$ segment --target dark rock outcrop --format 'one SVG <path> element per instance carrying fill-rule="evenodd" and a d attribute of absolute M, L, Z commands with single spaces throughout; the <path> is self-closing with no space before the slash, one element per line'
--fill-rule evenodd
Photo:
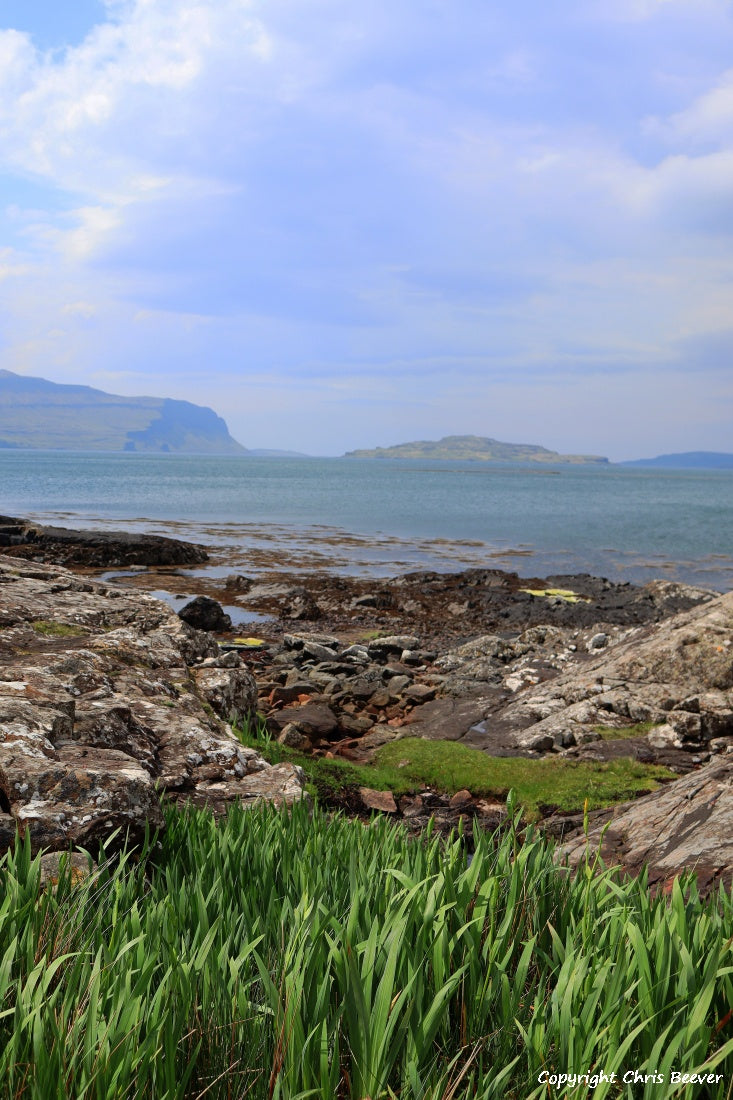
<path fill-rule="evenodd" d="M 184 606 L 178 613 L 180 618 L 190 626 L 199 630 L 213 632 L 225 632 L 232 630 L 232 622 L 230 616 L 225 613 L 218 601 L 206 596 L 197 596 Z"/>
<path fill-rule="evenodd" d="M 35 524 L 12 517 L 0 516 L 0 545 L 4 554 L 23 559 L 53 564 L 90 568 L 107 568 L 134 565 L 147 565 L 158 566 L 196 564 L 206 561 L 208 556 L 203 547 L 167 537 L 123 531 L 78 530 Z"/>

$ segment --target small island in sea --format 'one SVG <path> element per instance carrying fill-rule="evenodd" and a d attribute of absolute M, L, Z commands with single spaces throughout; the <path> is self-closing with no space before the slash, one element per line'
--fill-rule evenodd
<path fill-rule="evenodd" d="M 437 441 L 415 441 L 387 447 L 354 450 L 346 453 L 344 458 L 391 459 L 421 459 L 502 462 L 522 462 L 552 464 L 562 463 L 577 464 L 606 464 L 610 461 L 604 456 L 562 454 L 535 444 L 512 443 L 502 442 L 491 438 L 472 435 L 445 436 Z"/>

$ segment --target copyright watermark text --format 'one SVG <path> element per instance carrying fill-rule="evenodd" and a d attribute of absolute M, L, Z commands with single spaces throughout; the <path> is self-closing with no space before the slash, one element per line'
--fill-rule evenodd
<path fill-rule="evenodd" d="M 672 1070 L 665 1074 L 660 1072 L 646 1073 L 631 1069 L 623 1072 L 606 1073 L 602 1071 L 583 1073 L 559 1073 L 543 1070 L 537 1078 L 538 1083 L 547 1085 L 555 1089 L 582 1087 L 593 1089 L 603 1083 L 620 1084 L 673 1084 L 692 1085 L 719 1084 L 724 1078 L 724 1074 L 712 1073 L 702 1074 Z"/>

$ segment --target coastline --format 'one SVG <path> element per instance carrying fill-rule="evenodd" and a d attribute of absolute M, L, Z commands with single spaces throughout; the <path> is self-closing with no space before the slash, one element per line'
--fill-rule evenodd
<path fill-rule="evenodd" d="M 364 578 L 383 578 L 419 570 L 446 572 L 481 567 L 516 571 L 524 577 L 582 573 L 606 577 L 614 582 L 642 584 L 659 579 L 694 585 L 721 592 L 733 590 L 733 555 L 713 553 L 694 559 L 671 559 L 664 554 L 642 555 L 633 550 L 612 547 L 548 549 L 520 542 L 515 545 L 492 544 L 479 539 L 401 535 L 397 533 L 352 531 L 335 525 L 276 522 L 214 522 L 141 516 L 131 518 L 55 510 L 26 513 L 28 520 L 46 525 L 57 524 L 74 530 L 123 531 L 133 534 L 149 534 L 191 542 L 205 547 L 210 560 L 200 568 L 180 571 L 193 585 L 241 571 L 255 577 L 277 572 L 300 574 L 315 572 Z"/>

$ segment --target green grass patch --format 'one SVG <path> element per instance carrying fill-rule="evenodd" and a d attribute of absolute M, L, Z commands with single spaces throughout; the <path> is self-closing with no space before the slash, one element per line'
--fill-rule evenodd
<path fill-rule="evenodd" d="M 556 757 L 537 759 L 491 757 L 481 751 L 453 742 L 403 738 L 378 749 L 373 763 L 361 765 L 338 759 L 315 758 L 285 746 L 266 736 L 261 722 L 258 735 L 250 731 L 236 731 L 242 743 L 261 752 L 270 763 L 289 761 L 303 767 L 312 790 L 328 803 L 359 786 L 391 791 L 397 797 L 428 787 L 449 795 L 466 788 L 476 796 L 502 800 L 513 789 L 528 821 L 538 820 L 541 807 L 555 807 L 566 812 L 581 812 L 588 799 L 588 808 L 595 809 L 631 799 L 656 788 L 663 782 L 675 779 L 676 775 L 664 767 L 643 764 L 626 757 L 605 763 L 578 762 Z"/>
<path fill-rule="evenodd" d="M 31 625 L 35 632 L 43 636 L 54 637 L 69 637 L 82 636 L 88 634 L 88 630 L 80 626 L 60 622 L 52 620 L 36 620 Z"/>
<path fill-rule="evenodd" d="M 550 757 L 535 759 L 492 757 L 478 750 L 452 742 L 406 739 L 382 746 L 375 757 L 379 766 L 399 770 L 405 780 L 450 793 L 466 788 L 477 796 L 503 798 L 513 788 L 529 820 L 537 820 L 541 806 L 555 806 L 564 811 L 577 812 L 583 810 L 586 798 L 589 808 L 597 808 L 632 798 L 643 792 L 655 789 L 661 781 L 675 779 L 675 775 L 666 768 L 646 765 L 624 758 L 601 764 Z"/>
<path fill-rule="evenodd" d="M 207 812 L 166 810 L 167 832 L 137 858 L 128 852 L 78 883 L 63 873 L 55 889 L 40 888 L 40 862 L 22 842 L 0 860 L 0 1095 L 17 1100 L 264 1100 L 548 1100 L 542 1072 L 615 1073 L 620 1083 L 592 1082 L 594 1100 L 665 1100 L 691 1090 L 670 1085 L 670 1073 L 719 1073 L 727 1085 L 733 1073 L 731 946 L 733 901 L 724 891 L 703 902 L 691 880 L 674 883 L 669 896 L 651 897 L 645 876 L 626 882 L 597 866 L 594 855 L 576 877 L 557 866 L 551 844 L 509 828 L 501 835 L 478 834 L 470 866 L 462 840 L 413 839 L 381 818 L 371 826 L 298 806 L 291 811 L 236 806 L 218 823 Z M 620 1086 L 628 1068 L 657 1076 L 648 1087 Z M 573 1099 L 589 1090 L 571 1083 L 551 1089 L 553 1097 Z M 724 1088 L 702 1087 L 693 1092 L 705 1100 L 726 1096 Z"/>
<path fill-rule="evenodd" d="M 637 723 L 624 727 L 616 727 L 598 726 L 594 727 L 596 732 L 600 735 L 601 739 L 609 741 L 637 738 L 646 736 L 657 724 L 651 721 Z"/>

